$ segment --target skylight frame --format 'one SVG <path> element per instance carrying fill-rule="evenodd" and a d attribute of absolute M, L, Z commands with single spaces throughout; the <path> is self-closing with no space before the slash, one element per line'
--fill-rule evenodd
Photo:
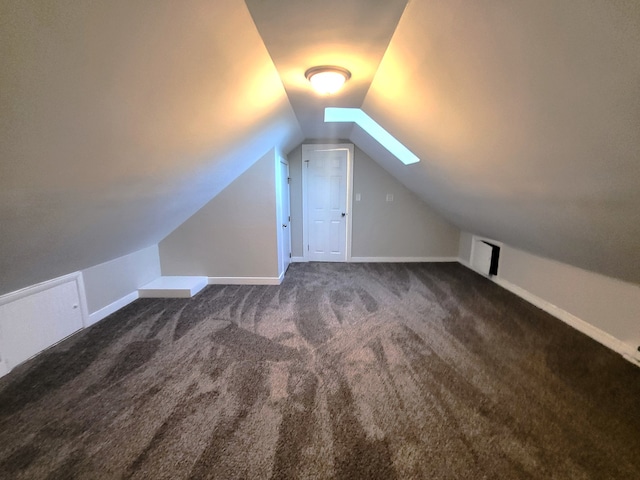
<path fill-rule="evenodd" d="M 357 124 L 375 140 L 403 163 L 403 164 L 408 165 L 417 163 L 421 160 L 403 144 L 381 126 L 360 108 L 330 107 L 325 108 L 324 122 L 352 122 Z"/>

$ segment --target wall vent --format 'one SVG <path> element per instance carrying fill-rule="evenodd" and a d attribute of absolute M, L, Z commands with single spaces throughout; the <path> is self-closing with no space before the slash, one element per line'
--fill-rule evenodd
<path fill-rule="evenodd" d="M 488 276 L 493 276 L 498 274 L 500 251 L 500 246 L 497 242 L 493 242 L 475 237 L 472 245 L 471 262 L 473 269 L 482 274 Z"/>

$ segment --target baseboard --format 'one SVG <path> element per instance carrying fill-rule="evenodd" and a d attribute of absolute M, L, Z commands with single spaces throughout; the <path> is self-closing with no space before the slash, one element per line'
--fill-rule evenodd
<path fill-rule="evenodd" d="M 309 261 L 304 257 L 292 257 L 291 259 L 291 263 L 306 263 Z"/>
<path fill-rule="evenodd" d="M 138 290 L 136 290 L 114 302 L 90 314 L 88 319 L 87 326 L 90 326 L 96 323 L 129 304 L 139 298 Z"/>
<path fill-rule="evenodd" d="M 208 284 L 211 285 L 280 285 L 284 277 L 284 273 L 277 277 L 208 277 Z"/>
<path fill-rule="evenodd" d="M 458 258 L 457 261 L 464 266 L 470 269 L 475 271 L 472 267 L 470 263 L 466 259 L 460 258 Z"/>
<path fill-rule="evenodd" d="M 351 257 L 350 262 L 357 263 L 422 263 L 445 262 L 455 262 L 459 261 L 458 257 Z"/>
<path fill-rule="evenodd" d="M 491 278 L 495 283 L 515 294 L 530 303 L 560 320 L 608 348 L 620 354 L 633 363 L 638 363 L 635 357 L 635 351 L 631 346 L 616 338 L 582 319 L 559 307 L 506 280 L 499 278 Z"/>
<path fill-rule="evenodd" d="M 620 340 L 582 319 L 528 291 L 521 287 L 501 278 L 493 276 L 488 277 L 472 268 L 469 263 L 459 259 L 460 263 L 523 299 L 529 303 L 537 307 L 591 338 L 606 347 L 621 355 L 627 360 L 640 367 L 640 357 L 635 349 L 630 345 Z"/>

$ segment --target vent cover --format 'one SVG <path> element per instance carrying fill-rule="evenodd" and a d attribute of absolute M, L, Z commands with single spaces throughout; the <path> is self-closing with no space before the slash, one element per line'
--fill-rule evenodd
<path fill-rule="evenodd" d="M 489 276 L 497 275 L 498 273 L 500 250 L 500 246 L 485 240 L 475 238 L 473 246 L 471 263 L 473 268 L 481 274 Z"/>

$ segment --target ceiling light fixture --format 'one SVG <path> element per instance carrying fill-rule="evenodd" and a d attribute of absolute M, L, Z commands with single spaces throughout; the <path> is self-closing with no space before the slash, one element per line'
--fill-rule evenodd
<path fill-rule="evenodd" d="M 341 67 L 333 66 L 317 66 L 308 69 L 305 73 L 305 76 L 317 93 L 324 95 L 330 95 L 339 91 L 347 80 L 351 77 L 351 73 L 347 70 Z"/>

